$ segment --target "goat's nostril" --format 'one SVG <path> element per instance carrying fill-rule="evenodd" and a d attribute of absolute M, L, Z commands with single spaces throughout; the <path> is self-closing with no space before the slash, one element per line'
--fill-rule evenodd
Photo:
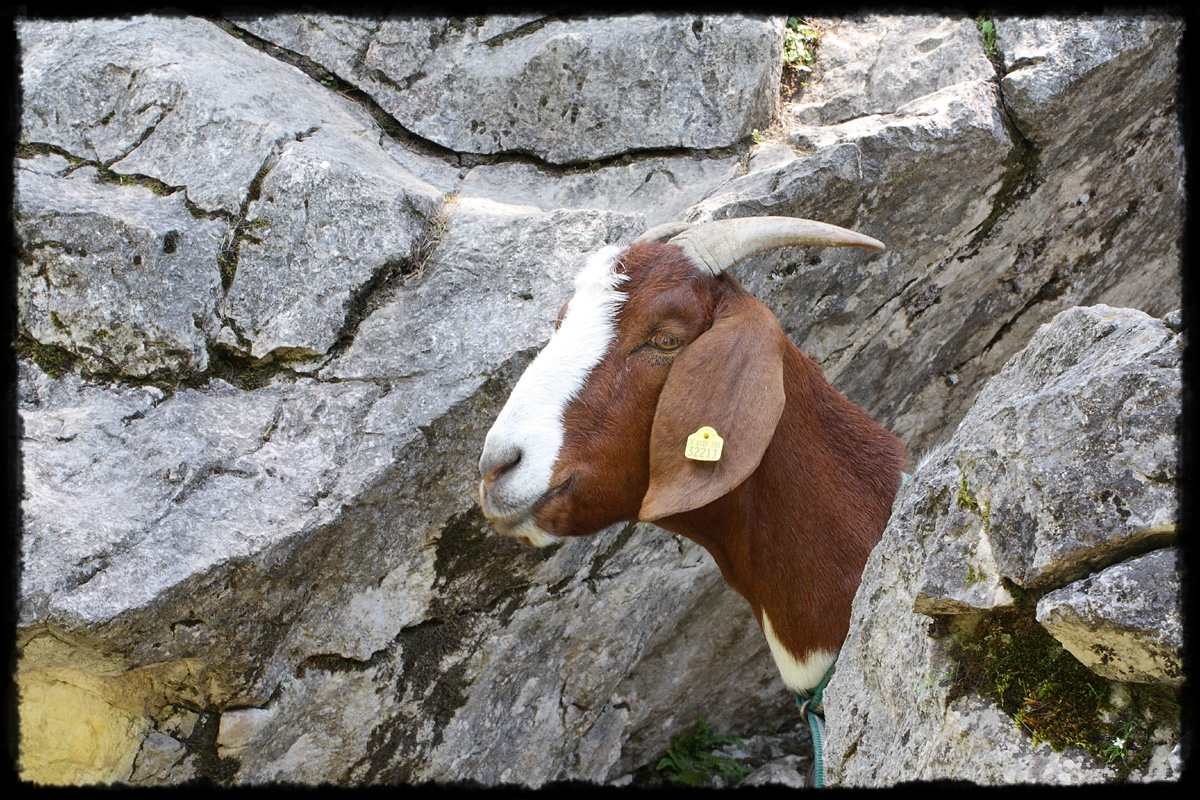
<path fill-rule="evenodd" d="M 522 458 L 522 451 L 518 450 L 503 462 L 495 465 L 490 471 L 493 480 L 499 479 L 504 474 L 510 471 L 518 465 Z"/>
<path fill-rule="evenodd" d="M 481 465 L 481 472 L 485 485 L 489 486 L 493 484 L 505 474 L 515 468 L 521 462 L 523 452 L 517 448 L 500 453 L 494 459 L 486 459 Z"/>

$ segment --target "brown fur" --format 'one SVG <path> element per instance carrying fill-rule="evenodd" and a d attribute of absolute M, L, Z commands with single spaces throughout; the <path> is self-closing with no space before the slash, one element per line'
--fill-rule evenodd
<path fill-rule="evenodd" d="M 641 518 L 698 542 L 712 554 L 728 584 L 749 601 L 760 624 L 765 608 L 779 641 L 799 659 L 816 649 L 837 651 L 848 630 L 850 607 L 866 558 L 886 526 L 904 455 L 900 442 L 829 385 L 819 367 L 786 338 L 771 312 L 729 275 L 710 276 L 695 268 L 677 247 L 647 241 L 632 246 L 619 257 L 629 277 L 615 341 L 564 414 L 565 440 L 550 485 L 569 484 L 536 513 L 538 526 L 559 535 L 587 535 L 617 522 Z M 721 462 L 702 464 L 681 458 L 687 434 L 709 424 L 727 439 Z M 647 343 L 664 330 L 684 342 L 675 352 L 663 352 Z M 783 401 L 780 413 L 775 394 L 781 369 Z"/>

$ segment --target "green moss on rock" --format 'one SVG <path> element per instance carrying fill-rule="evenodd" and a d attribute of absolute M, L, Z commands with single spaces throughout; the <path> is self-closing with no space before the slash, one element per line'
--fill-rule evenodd
<path fill-rule="evenodd" d="M 1044 741 L 1058 752 L 1072 746 L 1115 768 L 1121 781 L 1148 761 L 1154 746 L 1153 732 L 1164 726 L 1178 727 L 1179 697 L 1171 687 L 1145 684 L 1116 684 L 1087 669 L 1037 622 L 1033 604 L 998 610 L 983 617 L 970 634 L 955 639 L 950 652 L 959 665 L 948 700 L 971 692 L 994 700 L 1035 743 Z M 1115 705 L 1112 697 L 1121 695 L 1125 700 Z"/>
<path fill-rule="evenodd" d="M 77 360 L 77 356 L 67 349 L 57 345 L 49 345 L 38 342 L 26 336 L 19 336 L 16 349 L 19 357 L 30 359 L 36 363 L 42 371 L 52 378 L 58 379 L 68 372 L 72 370 Z"/>

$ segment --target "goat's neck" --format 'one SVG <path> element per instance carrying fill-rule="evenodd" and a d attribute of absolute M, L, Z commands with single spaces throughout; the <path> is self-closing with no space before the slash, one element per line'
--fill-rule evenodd
<path fill-rule="evenodd" d="M 658 521 L 659 525 L 703 545 L 714 558 L 728 584 L 749 601 L 761 626 L 765 611 L 776 638 L 796 659 L 807 659 L 815 650 L 835 654 L 847 632 L 850 605 L 868 555 L 883 529 L 894 494 L 902 457 L 899 443 L 829 385 L 816 366 L 792 346 L 785 358 L 785 410 L 759 468 L 733 492 L 702 508 Z"/>

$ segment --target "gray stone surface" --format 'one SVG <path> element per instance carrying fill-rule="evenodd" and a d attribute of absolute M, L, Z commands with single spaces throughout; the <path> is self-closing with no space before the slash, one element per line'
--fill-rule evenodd
<path fill-rule="evenodd" d="M 1047 594 L 1038 601 L 1037 619 L 1079 660 L 1098 674 L 1118 681 L 1164 683 L 1181 686 L 1185 676 L 1182 659 L 1183 645 L 1183 625 L 1177 550 L 1172 547 L 1118 564 L 1089 577 Z"/>
<path fill-rule="evenodd" d="M 825 748 L 826 786 L 879 787 L 914 780 L 965 779 L 982 784 L 1041 783 L 1071 784 L 1102 781 L 1114 778 L 1116 773 L 1094 767 L 1089 756 L 1078 751 L 1055 752 L 1044 741 L 1036 746 L 995 704 L 971 694 L 949 701 L 947 684 L 935 678 L 953 669 L 942 643 L 929 637 L 930 618 L 911 611 L 916 587 L 932 538 L 934 516 L 945 511 L 941 497 L 947 489 L 927 483 L 926 464 L 901 491 L 883 540 L 870 557 L 854 605 L 850 632 L 839 656 L 838 669 L 825 692 L 826 730 Z"/>
<path fill-rule="evenodd" d="M 966 779 L 983 783 L 1074 783 L 1112 780 L 1113 769 L 1071 748 L 1056 754 L 1044 741 L 1037 745 L 991 702 L 970 694 L 951 700 L 949 636 L 938 632 L 931 616 L 962 613 L 1014 602 L 1000 579 L 1052 590 L 1090 570 L 1143 552 L 1148 543 L 1172 529 L 1176 511 L 1175 427 L 1180 405 L 1180 338 L 1162 322 L 1137 311 L 1098 306 L 1068 310 L 1055 317 L 987 384 L 949 442 L 932 453 L 900 491 L 884 538 L 872 553 L 853 607 L 851 628 L 825 696 L 827 726 L 826 753 L 829 782 L 844 785 L 886 785 L 905 780 Z M 1153 612 L 1169 620 L 1175 598 L 1168 591 Z M 1109 568 L 1116 577 L 1136 568 L 1136 561 Z M 1166 742 L 1179 741 L 1177 730 L 1167 732 Z M 1109 613 L 1119 616 L 1122 603 L 1113 602 Z M 1103 572 L 1091 581 L 1108 586 Z M 1103 629 L 1091 641 L 1103 641 Z"/>
<path fill-rule="evenodd" d="M 689 206 L 715 191 L 742 172 L 742 159 L 735 155 L 712 158 L 695 158 L 687 156 L 639 158 L 626 164 L 619 164 L 583 171 L 555 174 L 531 165 L 512 162 L 478 166 L 468 171 L 458 186 L 461 195 L 487 198 L 510 204 L 533 205 L 547 211 L 558 209 L 598 209 L 642 213 L 648 227 L 681 218 Z"/>
<path fill-rule="evenodd" d="M 215 379 L 206 390 L 183 390 L 168 399 L 155 387 L 113 390 L 72 381 L 57 397 L 37 402 L 48 379 L 35 366 L 25 365 L 22 392 L 26 401 L 24 455 L 26 485 L 22 624 L 51 622 L 69 628 L 100 624 L 151 601 L 185 579 L 264 548 L 315 521 L 327 521 L 347 496 L 338 491 L 339 468 L 371 433 L 368 413 L 381 391 L 372 384 L 279 384 L 249 394 Z M 81 503 L 90 510 L 85 517 L 77 513 Z"/>
<path fill-rule="evenodd" d="M 643 15 L 573 18 L 498 15 L 467 20 L 437 18 L 356 20 L 325 16 L 239 19 L 238 24 L 269 41 L 309 57 L 365 90 L 409 131 L 445 147 L 468 153 L 530 153 L 555 164 L 595 160 L 637 150 L 684 148 L 710 149 L 730 146 L 767 124 L 774 112 L 779 84 L 783 26 L 776 20 L 735 15 Z"/>
<path fill-rule="evenodd" d="M 360 325 L 352 346 L 323 373 L 336 378 L 383 378 L 446 383 L 480 375 L 480 364 L 498 363 L 514 352 L 541 346 L 550 338 L 559 309 L 571 294 L 574 278 L 592 252 L 607 244 L 632 240 L 643 229 L 640 216 L 597 210 L 558 210 L 546 213 L 533 206 L 507 204 L 485 199 L 465 198 L 448 205 L 438 245 L 420 277 L 415 277 Z"/>
<path fill-rule="evenodd" d="M 1156 747 L 1146 771 L 1144 782 L 1180 780 L 1184 772 L 1184 764 L 1182 756 L 1182 746 L 1178 743 L 1167 742 Z"/>
<path fill-rule="evenodd" d="M 768 719 L 779 715 L 777 678 L 757 644 L 758 632 L 738 598 L 729 596 L 703 550 L 644 525 L 627 531 L 602 534 L 591 548 L 560 549 L 527 578 L 532 580 L 502 605 L 511 615 L 501 621 L 470 609 L 451 619 L 432 620 L 402 632 L 393 644 L 356 665 L 315 658 L 283 680 L 278 696 L 263 707 L 223 714 L 218 743 L 221 756 L 240 760 L 239 781 L 253 784 L 277 780 L 364 782 L 475 780 L 536 785 L 551 779 L 603 780 L 615 776 L 624 740 L 651 723 L 673 731 L 672 719 L 694 719 L 695 713 L 709 713 L 722 725 L 730 724 L 728 708 L 706 683 L 716 665 L 722 674 L 714 684 L 737 676 L 754 689 L 738 698 Z M 647 692 L 641 666 L 625 677 L 629 663 L 656 664 L 662 657 L 663 639 L 676 635 L 670 620 L 679 608 L 711 608 L 721 614 L 722 623 L 704 625 L 704 634 L 670 653 L 669 681 L 654 676 Z M 651 712 L 647 700 L 682 684 L 693 688 L 670 708 Z M 664 579 L 671 585 L 647 605 L 643 584 L 661 586 Z M 625 753 L 640 764 L 658 751 Z M 612 559 L 590 575 L 579 567 L 604 560 Z M 632 533 L 628 553 L 615 548 Z M 536 669 L 514 668 L 533 661 Z"/>
<path fill-rule="evenodd" d="M 1062 130 L 1076 126 L 1081 118 L 1118 130 L 1130 121 L 1109 115 L 1102 107 L 1112 86 L 1123 84 L 1150 91 L 1145 104 L 1160 102 L 1158 86 L 1171 82 L 1174 71 L 1174 51 L 1177 46 L 1178 20 L 1163 15 L 1149 14 L 1118 14 L 1076 19 L 999 16 L 995 19 L 996 43 L 1005 71 L 1001 85 L 1017 126 L 1038 146 L 1047 146 L 1059 139 Z"/>
<path fill-rule="evenodd" d="M 211 23 L 193 18 L 136 17 L 91 27 L 85 23 L 21 23 L 26 92 L 22 121 L 22 141 L 61 149 L 79 159 L 100 161 L 118 175 L 143 175 L 183 189 L 166 201 L 174 213 L 164 248 L 203 263 L 209 298 L 177 276 L 200 271 L 194 263 L 165 273 L 176 278 L 154 292 L 136 283 L 123 298 L 124 286 L 112 279 L 131 248 L 95 247 L 93 260 L 71 267 L 83 289 L 104 281 L 113 299 L 95 304 L 116 317 L 132 301 L 131 320 L 109 346 L 125 350 L 115 364 L 109 351 L 93 355 L 96 344 L 69 346 L 91 370 L 143 375 L 157 369 L 200 373 L 207 365 L 206 344 L 216 341 L 254 357 L 323 355 L 337 342 L 359 296 L 385 272 L 410 268 L 443 194 L 405 169 L 380 146 L 377 126 L 361 108 L 314 83 L 300 71 L 243 45 Z M 162 96 L 160 114 L 132 140 L 120 131 L 132 124 L 127 107 Z M 84 219 L 57 223 L 63 241 L 91 234 Z M 68 335 L 52 331 L 44 318 L 35 337 L 42 343 L 62 343 Z M 31 202 L 57 184 L 31 178 L 28 189 Z M 88 318 L 89 336 L 104 335 L 98 322 Z M 80 91 L 87 95 L 67 108 L 61 103 Z M 80 194 L 67 183 L 54 196 Z M 204 219 L 206 211 L 237 226 Z M 213 320 L 212 301 L 219 300 L 219 324 Z M 171 350 L 169 358 L 142 350 Z M 221 277 L 233 284 L 219 295 Z M 224 232 L 222 241 L 211 241 L 214 230 Z"/>
<path fill-rule="evenodd" d="M 285 13 L 262 17 L 240 14 L 235 11 L 228 18 L 241 28 L 273 43 L 312 58 L 346 80 L 356 80 L 364 70 L 364 56 L 374 37 L 380 30 L 392 28 L 397 23 L 374 17 L 350 18 L 326 14 L 312 13 L 299 14 Z M 412 37 L 415 45 L 419 46 L 428 41 L 428 37 Z M 405 37 L 385 34 L 387 40 L 397 40 Z"/>
<path fill-rule="evenodd" d="M 470 214 L 471 201 L 462 201 L 464 226 L 471 234 L 490 231 L 490 238 L 454 240 L 457 223 L 452 219 L 444 246 L 451 261 L 432 266 L 427 282 L 417 284 L 456 299 L 465 311 L 482 307 L 467 296 L 494 297 L 495 326 L 479 330 L 504 330 L 509 333 L 458 353 L 471 362 L 444 357 L 443 348 L 425 348 L 432 360 L 425 376 L 389 373 L 387 363 L 369 363 L 363 371 L 374 380 L 393 378 L 400 382 L 380 392 L 374 382 L 353 379 L 325 385 L 308 380 L 277 383 L 247 394 L 214 382 L 208 389 L 175 395 L 160 409 L 151 406 L 162 394 L 152 389 L 117 396 L 77 380 L 52 381 L 28 364 L 23 387 L 27 416 L 27 471 L 46 492 L 39 491 L 28 503 L 28 563 L 58 565 L 26 574 L 38 577 L 39 587 L 25 586 L 27 624 L 53 623 L 77 628 L 113 619 L 100 635 L 105 647 L 137 649 L 136 658 L 187 657 L 202 654 L 211 674 L 211 700 L 220 703 L 264 703 L 275 688 L 284 693 L 262 713 L 244 712 L 240 716 L 259 721 L 255 748 L 243 755 L 233 734 L 228 734 L 228 754 L 243 761 L 242 779 L 253 782 L 287 775 L 306 780 L 316 774 L 332 775 L 345 768 L 346 747 L 363 746 L 375 760 L 361 765 L 344 779 L 382 780 L 389 775 L 413 775 L 414 764 L 427 763 L 431 773 L 449 778 L 500 776 L 475 772 L 479 762 L 461 760 L 459 749 L 445 747 L 447 761 L 428 757 L 442 733 L 435 729 L 404 747 L 362 737 L 394 717 L 375 697 L 377 687 L 356 671 L 349 684 L 339 677 L 337 691 L 324 691 L 320 670 L 309 670 L 310 680 L 296 684 L 288 677 L 306 657 L 332 654 L 331 674 L 340 675 L 340 665 L 364 662 L 411 664 L 411 659 L 431 656 L 418 646 L 417 655 L 404 655 L 402 630 L 419 629 L 422 618 L 433 612 L 434 631 L 448 608 L 489 596 L 489 573 L 509 587 L 506 567 L 490 573 L 480 558 L 490 548 L 499 547 L 502 561 L 512 559 L 518 546 L 484 531 L 476 514 L 442 532 L 438 517 L 461 515 L 473 506 L 473 464 L 487 423 L 484 409 L 497 409 L 502 397 L 495 388 L 480 407 L 480 365 L 531 350 L 548 336 L 560 298 L 547 294 L 528 276 L 519 288 L 536 286 L 540 303 L 547 303 L 544 314 L 526 314 L 528 303 L 513 292 L 502 291 L 489 273 L 510 263 L 476 256 L 473 268 L 466 254 L 483 251 L 495 255 L 504 236 L 525 228 L 513 227 L 511 215 Z M 616 640 L 608 644 L 591 644 L 587 648 L 614 654 L 597 673 L 595 664 L 581 681 L 601 678 L 621 688 L 619 697 L 588 700 L 589 711 L 571 722 L 574 730 L 596 730 L 579 745 L 587 755 L 578 768 L 582 776 L 600 780 L 623 755 L 626 761 L 653 758 L 664 739 L 674 733 L 675 715 L 705 713 L 727 724 L 736 724 L 730 712 L 744 713 L 746 698 L 712 694 L 730 679 L 718 676 L 757 674 L 762 715 L 786 714 L 786 704 L 778 704 L 778 680 L 744 603 L 726 591 L 712 562 L 690 544 L 682 552 L 700 563 L 680 576 L 702 575 L 700 597 L 691 602 L 728 610 L 722 614 L 729 628 L 715 627 L 701 615 L 694 615 L 698 627 L 681 652 L 672 639 L 680 624 L 674 615 L 687 613 L 686 592 L 662 592 L 661 573 L 672 574 L 668 565 L 621 572 L 635 583 L 622 590 L 630 599 L 614 604 L 602 594 L 599 598 L 615 617 L 613 625 L 603 626 Z M 496 643 L 498 621 L 476 611 L 461 654 L 441 653 L 457 659 L 480 648 L 508 648 L 492 662 L 500 672 L 488 680 L 478 676 L 480 712 L 501 721 L 506 732 L 495 744 L 528 753 L 540 751 L 532 744 L 548 736 L 545 719 L 530 720 L 505 701 L 493 711 L 487 710 L 494 699 L 485 689 L 498 680 L 511 681 L 521 674 L 555 674 L 555 667 L 583 668 L 589 661 L 572 656 L 576 649 L 561 650 L 562 629 L 552 628 L 541 634 L 506 635 Z M 285 608 L 292 595 L 282 588 L 261 594 L 283 577 L 270 578 L 282 563 L 292 563 L 298 577 L 309 572 L 299 564 L 322 563 L 327 571 L 332 560 L 354 570 L 367 569 L 362 585 L 345 573 L 328 589 L 344 599 L 328 599 Z M 579 230 L 601 238 L 618 233 L 629 238 L 636 232 L 623 217 L 597 212 L 574 214 L 545 215 L 542 256 L 566 279 L 575 271 L 570 252 L 555 253 L 551 231 L 562 232 L 564 223 L 580 225 Z M 429 465 L 445 459 L 445 455 L 421 457 L 410 443 L 417 429 L 441 418 L 462 468 L 455 470 L 453 481 L 438 489 L 439 502 L 429 494 Z M 61 549 L 52 557 L 44 548 L 56 537 L 55 521 L 68 517 L 62 505 L 83 493 L 99 499 L 102 512 L 93 524 L 68 533 L 78 542 L 72 555 Z M 578 543 L 569 561 L 543 578 L 544 585 L 555 586 L 576 572 L 581 599 L 593 598 L 598 575 L 582 580 L 604 560 L 594 561 L 604 539 Z M 447 580 L 445 558 L 434 555 L 441 548 L 416 544 L 422 536 L 449 537 L 450 553 L 463 546 L 452 539 L 465 535 L 477 544 L 466 554 L 465 575 Z M 232 578 L 227 569 L 207 558 L 230 559 L 239 574 L 259 574 L 260 589 L 234 596 L 224 593 L 208 596 L 211 580 L 223 585 Z M 278 647 L 275 663 L 261 663 L 262 650 L 278 635 L 262 625 L 245 623 L 248 609 L 257 607 L 253 614 L 268 619 L 282 617 L 292 619 L 290 632 Z M 95 482 L 77 474 L 79 467 L 96 460 L 102 440 L 115 437 L 118 442 L 104 445 L 107 460 L 92 473 L 115 479 L 114 465 L 123 465 L 127 477 L 106 494 Z M 645 617 L 646 641 L 628 641 L 629 628 L 623 624 L 636 607 L 644 613 L 656 607 L 640 596 L 650 588 L 669 605 L 656 616 Z M 358 542 L 399 525 L 396 535 L 368 546 L 370 553 L 386 546 L 389 557 L 361 562 L 361 548 L 344 541 L 330 552 L 329 537 L 344 537 L 348 525 Z M 693 683 L 714 685 L 710 691 L 690 692 L 691 700 L 671 703 L 669 713 L 649 698 L 680 691 L 679 680 L 689 661 L 695 662 Z M 368 491 L 363 513 L 375 522 L 328 524 L 353 494 L 362 492 L 364 485 L 378 487 Z M 663 668 L 641 667 L 630 672 L 630 659 L 636 664 L 642 647 L 670 648 L 670 657 Z M 546 597 L 544 588 L 526 623 L 541 628 L 543 616 L 561 608 L 562 598 Z M 521 772 L 509 773 L 505 780 L 536 782 L 552 777 L 553 759 Z M 464 437 L 463 419 L 447 420 L 442 402 L 458 399 L 476 433 Z M 424 692 L 433 691 L 431 703 L 439 701 L 441 681 L 462 679 L 459 674 L 441 675 L 435 658 Z M 477 735 L 476 717 L 470 712 L 461 726 L 444 735 L 461 744 Z M 328 530 L 301 547 L 307 554 L 289 553 L 297 544 L 295 532 Z M 416 318 L 409 329 L 386 328 L 399 340 L 421 333 L 424 318 Z M 323 742 L 346 739 L 345 747 L 320 749 L 322 757 L 306 749 L 314 739 Z M 651 726 L 640 749 L 636 744 L 625 751 L 618 745 L 630 735 Z M 592 608 L 592 614 L 571 615 L 558 623 L 593 624 L 601 615 Z M 511 670 L 514 662 L 532 657 L 539 665 L 530 673 Z M 110 563 L 131 547 L 144 554 L 123 565 Z M 294 746 L 297 735 L 304 739 L 293 754 L 308 753 L 303 760 L 279 760 Z M 153 528 L 116 540 L 127 530 L 146 526 L 145 520 L 158 520 Z M 67 429 L 85 420 L 94 426 L 98 420 L 112 420 L 103 428 Z M 247 670 L 260 676 L 248 686 L 233 677 Z M 631 551 L 652 557 L 658 547 L 630 545 Z M 136 582 L 122 577 L 135 563 L 142 572 Z M 356 350 L 347 351 L 346 364 L 364 365 Z M 285 485 L 295 499 L 288 505 L 277 492 Z M 395 498 L 393 486 L 410 486 L 412 493 Z M 382 673 L 384 682 L 400 680 L 396 669 Z M 401 460 L 400 474 L 387 475 L 394 458 Z M 145 608 L 148 599 L 165 591 L 168 596 Z M 419 308 L 435 310 L 441 306 L 429 301 L 417 303 Z M 274 740 L 288 745 L 282 753 L 268 744 Z M 209 528 L 219 512 L 219 537 Z M 360 333 L 362 344 L 370 344 L 370 328 Z M 141 502 L 129 503 L 131 485 Z M 179 594 L 168 589 L 173 585 L 190 587 Z M 637 706 L 632 715 L 620 697 Z M 405 711 L 410 720 L 423 704 Z M 129 458 L 131 451 L 150 455 L 139 459 Z M 450 279 L 450 288 L 437 289 L 438 283 Z M 337 445 L 325 435 L 344 437 Z M 355 686 L 365 693 L 361 699 L 352 692 Z M 478 230 L 470 231 L 470 224 L 485 224 Z M 328 711 L 321 711 L 323 701 L 332 704 Z M 385 510 L 374 509 L 386 497 Z M 79 576 L 75 573 L 89 570 L 96 574 Z M 564 663 L 545 664 L 552 657 Z M 450 329 L 460 333 L 470 325 Z M 314 459 L 311 448 L 323 453 Z M 513 241 L 514 255 L 522 251 Z"/>
<path fill-rule="evenodd" d="M 129 780 L 130 784 L 149 786 L 167 786 L 186 782 L 196 778 L 195 757 L 191 756 L 183 743 L 170 736 L 153 730 L 147 736 L 135 761 Z"/>
<path fill-rule="evenodd" d="M 475 779 L 535 784 L 563 775 L 602 781 L 623 757 L 635 765 L 651 759 L 677 726 L 703 712 L 720 725 L 737 725 L 743 714 L 782 722 L 788 713 L 773 666 L 745 604 L 726 590 L 706 553 L 647 526 L 590 539 L 547 558 L 488 532 L 473 506 L 471 470 L 429 468 L 447 459 L 468 465 L 476 455 L 489 419 L 480 412 L 500 400 L 518 371 L 512 368 L 486 404 L 470 396 L 411 441 L 415 411 L 402 416 L 370 382 L 276 384 L 250 393 L 214 386 L 152 409 L 153 392 L 135 394 L 102 414 L 44 379 L 44 411 L 28 411 L 27 472 L 40 487 L 28 503 L 27 564 L 60 563 L 60 571 L 26 571 L 24 621 L 80 629 L 97 646 L 135 661 L 194 658 L 204 663 L 204 702 L 246 708 L 222 722 L 222 753 L 240 762 L 238 781 Z M 108 445 L 108 459 L 146 473 L 134 504 L 128 486 L 111 486 L 111 496 L 69 473 L 91 457 L 89 438 L 115 434 L 125 441 Z M 77 531 L 52 528 L 64 505 L 78 492 L 90 492 L 97 522 Z M 38 431 L 63 428 L 73 412 L 112 419 L 106 430 L 88 430 L 65 444 Z M 74 560 L 46 554 L 51 540 L 60 533 L 76 543 Z M 475 760 L 482 721 L 491 720 L 497 734 Z M 210 462 L 190 463 L 191 447 L 207 451 Z M 556 756 L 536 757 L 548 741 L 559 742 Z M 294 487 L 292 504 L 281 502 L 279 485 Z M 528 697 L 563 697 L 548 706 L 521 698 Z M 137 532 L 145 518 L 160 520 L 149 532 Z M 732 679 L 744 689 L 733 696 L 723 689 Z M 131 450 L 153 456 L 143 464 L 127 455 Z M 336 445 L 322 436 L 356 433 Z M 333 573 L 336 581 L 312 583 L 312 576 Z M 136 535 L 113 543 L 116 533 L 131 529 Z M 718 625 L 697 609 L 718 610 Z M 124 431 L 120 420 L 145 412 Z M 102 462 L 93 473 L 113 474 L 113 467 Z"/>
<path fill-rule="evenodd" d="M 786 755 L 772 761 L 758 769 L 738 784 L 739 787 L 781 785 L 797 789 L 804 788 L 806 783 L 806 775 L 809 765 L 800 755 Z"/>
<path fill-rule="evenodd" d="M 137 16 L 124 19 L 20 22 L 23 72 L 22 141 L 55 145 L 80 158 L 99 161 L 121 175 L 145 175 L 186 189 L 188 199 L 204 210 L 237 215 L 261 167 L 280 144 L 318 128 L 339 130 L 342 136 L 379 136 L 368 115 L 355 105 L 316 85 L 298 70 L 243 45 L 211 23 L 194 17 Z"/>
<path fill-rule="evenodd" d="M 992 79 L 995 72 L 979 43 L 979 33 L 971 17 L 961 16 L 887 14 L 845 19 L 820 18 L 818 56 L 799 101 L 787 111 L 798 124 L 830 126 L 867 115 L 891 113 L 911 101 L 957 83 Z"/>
<path fill-rule="evenodd" d="M 94 168 L 84 167 L 72 171 L 60 156 L 40 156 L 18 162 L 16 189 L 17 235 L 23 252 L 17 277 L 20 333 L 41 344 L 62 347 L 95 372 L 142 376 L 158 373 L 186 375 L 204 371 L 208 365 L 207 341 L 217 327 L 215 308 L 221 292 L 217 256 L 229 226 L 219 221 L 197 220 L 188 212 L 181 192 L 161 197 L 147 187 L 101 183 Z"/>
<path fill-rule="evenodd" d="M 953 613 L 956 603 L 978 607 L 967 599 L 985 585 L 1001 596 L 1000 577 L 1022 587 L 1042 590 L 1063 585 L 1105 565 L 1120 554 L 1147 545 L 1175 531 L 1178 468 L 1176 430 L 1179 417 L 1181 340 L 1161 322 L 1137 311 L 1099 306 L 1067 310 L 1041 329 L 987 386 L 961 425 L 955 448 L 955 513 L 949 515 L 927 562 L 915 609 L 923 613 Z M 962 570 L 963 549 L 978 555 L 974 574 Z"/>
<path fill-rule="evenodd" d="M 356 300 L 390 271 L 415 270 L 422 242 L 442 202 L 442 194 L 409 173 L 374 143 L 341 138 L 320 130 L 305 140 L 283 144 L 276 159 L 270 159 L 256 199 L 249 203 L 246 213 L 247 231 L 239 241 L 237 271 L 220 308 L 224 320 L 234 329 L 236 339 L 256 359 L 278 351 L 289 354 L 324 355 L 338 341 Z"/>

